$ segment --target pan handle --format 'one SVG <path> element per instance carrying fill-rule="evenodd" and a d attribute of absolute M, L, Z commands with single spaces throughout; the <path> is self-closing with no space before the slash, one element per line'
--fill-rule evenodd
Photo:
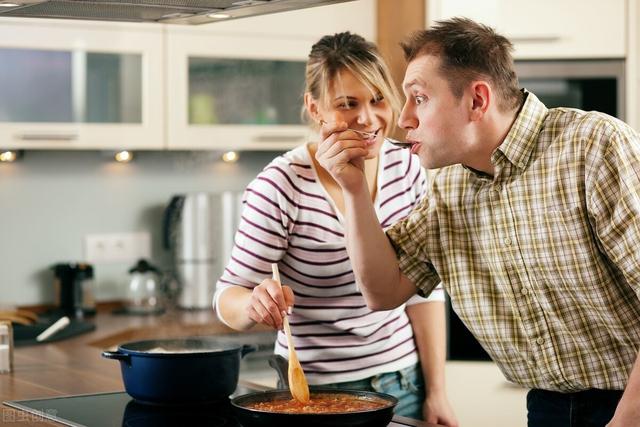
<path fill-rule="evenodd" d="M 120 361 L 124 362 L 128 365 L 131 365 L 131 355 L 119 352 L 120 351 L 111 352 L 113 351 L 103 351 L 102 353 L 102 357 L 109 359 L 119 360 Z"/>
<path fill-rule="evenodd" d="M 283 386 L 287 388 L 289 387 L 288 378 L 288 360 L 283 357 L 284 356 L 278 355 L 271 355 L 268 361 L 269 365 L 276 371 L 280 382 Z"/>

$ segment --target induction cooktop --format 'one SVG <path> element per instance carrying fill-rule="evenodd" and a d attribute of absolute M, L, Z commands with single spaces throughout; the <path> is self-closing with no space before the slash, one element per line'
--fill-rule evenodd
<path fill-rule="evenodd" d="M 75 427 L 138 427 L 145 426 L 164 427 L 204 426 L 211 427 L 241 427 L 240 423 L 234 418 L 229 398 L 215 402 L 199 405 L 173 406 L 162 406 L 139 404 L 124 392 L 105 393 L 67 396 L 51 398 L 2 402 L 6 405 L 21 411 L 25 411 L 40 420 L 47 419 L 65 425 Z M 420 426 L 419 422 L 406 418 L 396 416 L 388 426 Z M 257 390 L 240 385 L 232 396 L 248 393 Z"/>

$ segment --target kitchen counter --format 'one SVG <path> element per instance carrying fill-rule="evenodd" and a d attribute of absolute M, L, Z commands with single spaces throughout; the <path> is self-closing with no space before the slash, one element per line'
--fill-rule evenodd
<path fill-rule="evenodd" d="M 101 350 L 115 347 L 120 343 L 134 340 L 234 333 L 236 332 L 220 323 L 212 311 L 172 311 L 159 316 L 129 316 L 100 313 L 94 318 L 96 330 L 70 339 L 44 344 L 16 348 L 14 352 L 14 371 L 9 374 L 0 374 L 0 401 L 34 399 L 70 395 L 100 393 L 124 390 L 119 363 L 101 357 Z M 57 426 L 61 425 L 3 405 L 0 409 L 2 416 L 0 424 L 27 427 Z M 266 369 L 261 382 L 271 383 L 276 376 Z M 251 383 L 246 380 L 254 375 L 243 373 L 241 367 L 241 381 L 251 388 Z M 269 328 L 257 326 L 251 332 L 273 333 Z M 414 423 L 418 425 L 437 427 L 421 423 Z M 261 378 L 256 373 L 258 384 Z"/>
<path fill-rule="evenodd" d="M 194 311 L 176 310 L 167 312 L 159 316 L 143 316 L 115 315 L 107 313 L 98 313 L 95 318 L 96 330 L 69 339 L 43 344 L 14 348 L 14 371 L 10 374 L 0 374 L 0 401 L 53 397 L 57 396 L 118 391 L 124 390 L 119 363 L 101 357 L 102 350 L 115 347 L 120 343 L 134 340 L 236 333 L 232 329 L 219 322 L 212 310 Z M 16 419 L 15 425 L 22 427 L 60 424 L 34 419 L 34 416 L 1 405 L 2 425 L 11 425 L 11 420 Z M 272 332 L 267 327 L 256 327 L 252 332 Z"/>

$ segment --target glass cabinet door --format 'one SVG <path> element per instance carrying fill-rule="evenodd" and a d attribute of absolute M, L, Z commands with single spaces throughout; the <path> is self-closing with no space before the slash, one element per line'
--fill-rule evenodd
<path fill-rule="evenodd" d="M 164 148 L 163 105 L 164 95 L 163 32 L 161 27 L 141 24 L 108 23 L 11 19 L 0 24 L 0 129 L 0 148 L 91 149 L 139 149 Z"/>
<path fill-rule="evenodd" d="M 142 123 L 142 54 L 124 54 L 5 48 L 0 49 L 0 122 L 47 123 Z"/>
<path fill-rule="evenodd" d="M 309 140 L 310 134 L 309 127 L 303 121 L 301 115 L 303 100 L 306 58 L 313 42 L 297 38 L 289 39 L 275 39 L 264 37 L 213 34 L 213 30 L 183 28 L 168 28 L 167 36 L 168 148 L 179 150 L 282 150 L 291 148 Z"/>
<path fill-rule="evenodd" d="M 189 91 L 188 95 L 189 125 L 300 125 L 304 86 L 304 62 L 292 61 L 192 57 L 188 58 L 188 81 Z"/>

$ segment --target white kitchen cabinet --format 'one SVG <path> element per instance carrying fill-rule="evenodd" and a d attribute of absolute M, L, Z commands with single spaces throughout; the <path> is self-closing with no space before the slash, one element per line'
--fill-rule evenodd
<path fill-rule="evenodd" d="M 0 24 L 0 148 L 25 149 L 148 149 L 162 148 L 164 143 L 163 122 L 164 82 L 163 73 L 163 27 L 154 25 L 3 18 Z"/>
<path fill-rule="evenodd" d="M 168 149 L 192 149 L 251 150 L 285 149 L 300 144 L 308 138 L 308 127 L 301 123 L 300 114 L 304 77 L 304 56 L 310 45 L 303 41 L 294 40 L 248 39 L 231 36 L 221 36 L 203 33 L 195 34 L 180 28 L 169 28 L 167 36 Z"/>
<path fill-rule="evenodd" d="M 304 66 L 311 47 L 321 36 L 347 30 L 360 34 L 371 40 L 375 40 L 375 0 L 361 0 L 346 3 L 191 27 L 168 26 L 166 34 L 167 52 L 166 59 L 168 100 L 167 105 L 168 128 L 167 147 L 173 150 L 194 149 L 245 150 L 281 150 L 291 148 L 308 140 L 310 136 L 309 128 L 300 118 L 304 85 Z"/>
<path fill-rule="evenodd" d="M 626 60 L 626 84 L 627 94 L 626 99 L 627 119 L 627 123 L 633 127 L 636 131 L 640 131 L 640 5 L 637 0 L 628 0 L 628 52 Z"/>
<path fill-rule="evenodd" d="M 514 58 L 519 59 L 594 58 L 624 58 L 626 53 L 626 0 L 620 0 L 541 0 L 537 1 L 523 0 L 427 0 L 427 27 L 437 20 L 458 16 L 464 16 L 493 27 L 500 33 L 508 37 L 515 45 Z"/>
<path fill-rule="evenodd" d="M 375 40 L 376 34 L 376 14 L 377 0 L 356 0 L 335 4 L 239 19 L 189 27 L 197 32 L 208 32 L 213 34 L 239 36 L 243 38 L 258 38 L 267 37 L 273 39 L 302 39 L 312 42 L 324 35 L 348 30 L 371 40 Z"/>
<path fill-rule="evenodd" d="M 0 149 L 7 149 L 267 149 L 282 150 L 299 144 L 309 139 L 309 129 L 300 119 L 305 62 L 312 44 L 324 35 L 349 30 L 372 40 L 376 37 L 376 0 L 358 0 L 338 4 L 196 26 L 85 21 L 2 18 L 0 29 Z"/>

